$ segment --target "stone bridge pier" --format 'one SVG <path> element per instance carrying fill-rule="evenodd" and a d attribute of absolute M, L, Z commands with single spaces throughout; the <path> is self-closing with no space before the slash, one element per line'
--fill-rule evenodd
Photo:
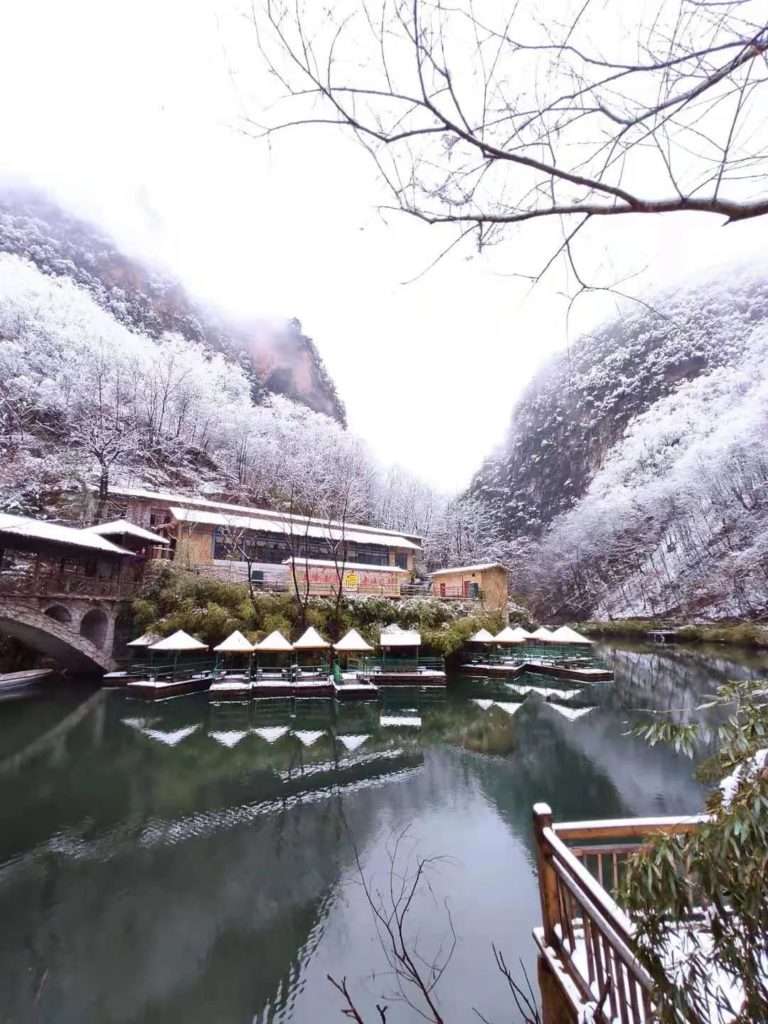
<path fill-rule="evenodd" d="M 0 595 L 0 634 L 15 637 L 30 647 L 55 659 L 58 664 L 77 672 L 101 674 L 114 668 L 113 649 L 116 621 L 122 601 L 73 595 Z"/>

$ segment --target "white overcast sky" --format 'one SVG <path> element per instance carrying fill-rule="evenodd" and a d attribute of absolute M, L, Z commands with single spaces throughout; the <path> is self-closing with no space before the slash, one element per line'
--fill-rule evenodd
<path fill-rule="evenodd" d="M 425 268 L 451 236 L 395 213 L 384 218 L 376 211 L 381 192 L 368 159 L 352 141 L 319 128 L 264 143 L 247 138 L 232 127 L 243 112 L 258 113 L 259 56 L 251 30 L 226 0 L 3 0 L 0 17 L 0 175 L 29 181 L 103 224 L 129 250 L 178 275 L 192 293 L 238 312 L 260 316 L 296 316 L 315 340 L 347 406 L 350 424 L 384 463 L 399 463 L 444 491 L 464 486 L 485 455 L 503 439 L 514 399 L 546 359 L 615 308 L 615 299 L 601 295 L 582 299 L 566 323 L 566 302 L 556 276 L 533 289 L 510 274 L 514 269 L 535 270 L 549 255 L 551 238 L 544 228 L 526 227 L 502 246 L 474 259 L 467 250 L 453 254 L 414 284 L 402 284 Z M 611 268 L 643 271 L 627 287 L 634 292 L 683 279 L 705 266 L 763 249 L 764 223 L 722 227 L 713 218 L 679 215 L 601 225 L 591 244 L 590 258 Z"/>

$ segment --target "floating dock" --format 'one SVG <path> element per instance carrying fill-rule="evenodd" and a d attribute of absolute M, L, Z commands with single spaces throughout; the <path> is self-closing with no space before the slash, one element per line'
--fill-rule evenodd
<path fill-rule="evenodd" d="M 410 672 L 385 672 L 361 673 L 359 679 L 374 683 L 378 686 L 392 687 L 399 686 L 425 686 L 446 687 L 446 672 L 439 670 L 429 670 L 428 669 Z"/>
<path fill-rule="evenodd" d="M 138 680 L 125 684 L 124 690 L 132 696 L 150 700 L 159 700 L 182 695 L 207 691 L 211 687 L 212 677 L 210 673 L 201 673 L 187 678 L 172 680 L 153 679 L 149 678 Z"/>
<path fill-rule="evenodd" d="M 231 674 L 227 673 L 213 682 L 209 690 L 209 696 L 211 700 L 220 701 L 245 701 L 250 700 L 252 693 L 252 684 L 249 676 L 242 674 Z"/>
<path fill-rule="evenodd" d="M 369 701 L 376 700 L 379 695 L 379 687 L 372 683 L 357 679 L 333 685 L 334 696 L 338 701 L 358 700 Z"/>
<path fill-rule="evenodd" d="M 514 678 L 529 673 L 583 682 L 611 681 L 615 678 L 612 669 L 590 666 L 573 667 L 535 662 L 522 662 L 524 663 L 508 664 L 466 663 L 461 665 L 462 673 L 467 674 Z"/>

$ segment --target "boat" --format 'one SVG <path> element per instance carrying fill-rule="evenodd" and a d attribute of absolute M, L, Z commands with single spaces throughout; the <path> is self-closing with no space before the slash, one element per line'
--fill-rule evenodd
<path fill-rule="evenodd" d="M 53 669 L 43 668 L 41 669 L 32 669 L 8 673 L 0 673 L 0 697 L 20 694 L 28 690 L 33 690 L 39 682 L 53 674 Z"/>

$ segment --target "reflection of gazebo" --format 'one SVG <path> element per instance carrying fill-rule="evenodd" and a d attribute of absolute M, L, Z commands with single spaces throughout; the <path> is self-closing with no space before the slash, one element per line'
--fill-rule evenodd
<path fill-rule="evenodd" d="M 418 671 L 418 654 L 421 643 L 421 635 L 416 631 L 403 629 L 397 625 L 391 625 L 382 630 L 380 634 L 380 645 L 382 649 L 382 672 L 403 670 L 404 671 Z M 389 666 L 387 666 L 387 653 L 390 657 Z"/>
<path fill-rule="evenodd" d="M 305 632 L 293 645 L 293 650 L 299 653 L 295 661 L 300 671 L 324 677 L 328 676 L 328 654 L 331 645 L 318 632 L 314 627 L 309 627 Z M 302 655 L 306 657 L 307 661 L 299 661 Z"/>
<path fill-rule="evenodd" d="M 364 640 L 357 630 L 351 628 L 348 633 L 340 640 L 333 644 L 334 651 L 338 654 L 346 655 L 346 668 L 350 670 L 350 655 L 357 654 L 363 654 L 362 663 L 355 667 L 365 669 L 367 662 L 367 655 L 375 649 Z"/>
<path fill-rule="evenodd" d="M 254 647 L 257 657 L 257 676 L 262 677 L 281 678 L 286 667 L 287 659 L 284 657 L 275 659 L 276 663 L 272 665 L 263 665 L 261 658 L 262 654 L 289 655 L 293 650 L 293 646 L 283 635 L 279 630 L 275 630 Z"/>
<path fill-rule="evenodd" d="M 216 669 L 221 671 L 222 675 L 226 674 L 226 669 L 235 667 L 237 658 L 241 663 L 243 675 L 250 677 L 250 672 L 252 655 L 256 648 L 240 631 L 236 630 L 221 643 L 213 648 L 217 654 Z"/>
<path fill-rule="evenodd" d="M 149 650 L 153 658 L 156 653 L 173 657 L 170 673 L 170 679 L 174 680 L 178 674 L 188 673 L 195 668 L 198 673 L 209 667 L 190 657 L 179 661 L 179 654 L 197 654 L 208 649 L 207 645 L 191 636 L 182 630 L 178 630 L 170 636 L 150 645 Z"/>

